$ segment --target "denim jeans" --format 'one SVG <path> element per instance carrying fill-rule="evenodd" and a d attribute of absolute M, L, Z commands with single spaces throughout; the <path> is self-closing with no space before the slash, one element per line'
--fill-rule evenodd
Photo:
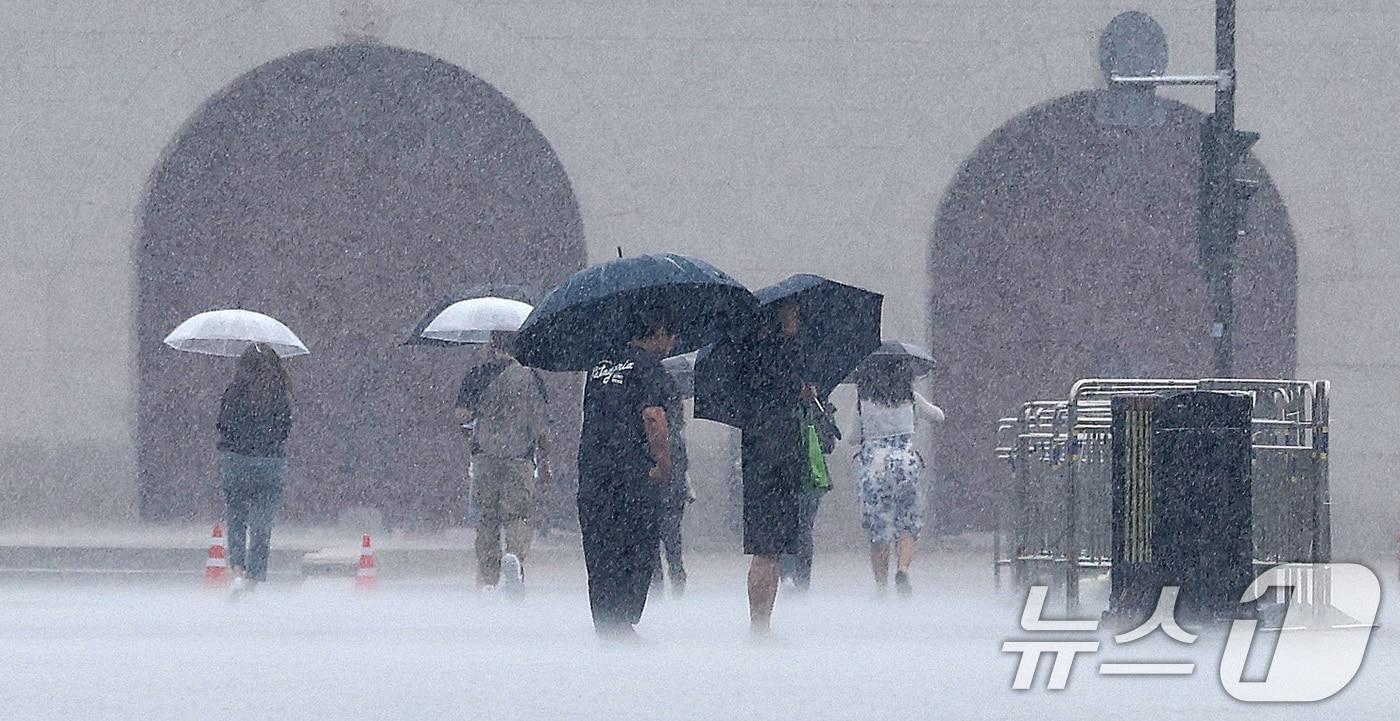
<path fill-rule="evenodd" d="M 286 459 L 279 457 L 257 457 L 225 452 L 221 455 L 223 478 L 221 486 L 226 504 L 226 522 L 228 526 L 228 556 L 230 566 L 245 568 L 249 578 L 259 581 L 266 580 L 272 526 L 282 495 L 287 469 Z"/>

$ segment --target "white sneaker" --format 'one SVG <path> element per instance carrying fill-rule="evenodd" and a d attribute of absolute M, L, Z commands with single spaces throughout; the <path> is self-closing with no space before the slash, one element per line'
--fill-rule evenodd
<path fill-rule="evenodd" d="M 504 593 L 519 596 L 523 591 L 523 569 L 519 559 L 515 554 L 507 553 L 502 558 L 500 580 L 500 584 Z"/>

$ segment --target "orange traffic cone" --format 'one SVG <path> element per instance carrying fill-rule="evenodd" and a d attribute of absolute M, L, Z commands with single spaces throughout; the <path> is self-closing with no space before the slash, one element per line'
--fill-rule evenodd
<path fill-rule="evenodd" d="M 362 537 L 362 547 L 356 575 L 355 588 L 361 591 L 374 590 L 377 585 L 377 575 L 370 535 L 366 533 Z"/>
<path fill-rule="evenodd" d="M 204 587 L 214 589 L 221 589 L 229 586 L 229 577 L 224 545 L 224 536 L 221 524 L 216 523 L 212 530 L 211 544 L 209 548 L 204 576 Z"/>

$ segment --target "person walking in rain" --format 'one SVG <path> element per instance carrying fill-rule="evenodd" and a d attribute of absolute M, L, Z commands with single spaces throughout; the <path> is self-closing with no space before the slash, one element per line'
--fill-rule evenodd
<path fill-rule="evenodd" d="M 475 543 L 478 588 L 494 588 L 499 582 L 515 588 L 524 580 L 524 565 L 532 538 L 531 518 L 538 484 L 549 482 L 547 397 L 544 385 L 536 372 L 521 365 L 511 353 L 511 333 L 493 331 L 489 347 L 493 360 L 486 366 L 470 370 L 458 398 L 457 417 L 468 438 L 471 454 L 472 501 L 479 513 Z"/>
<path fill-rule="evenodd" d="M 915 554 L 917 541 L 924 524 L 925 494 L 920 478 L 924 463 L 914 444 L 915 432 L 927 424 L 941 424 L 945 413 L 913 390 L 911 373 L 900 364 L 882 364 L 861 375 L 858 381 L 859 464 L 860 468 L 859 494 L 864 528 L 870 539 L 870 560 L 877 588 L 882 593 L 887 587 L 892 546 L 896 554 L 895 585 L 901 596 L 913 593 L 908 573 Z"/>
<path fill-rule="evenodd" d="M 810 589 L 814 550 L 814 524 L 821 502 L 829 487 L 813 488 L 811 484 L 804 484 L 799 497 L 799 522 L 800 526 L 799 551 L 794 554 L 784 554 L 780 560 L 780 576 L 796 590 L 805 592 Z M 823 399 L 819 402 L 804 400 L 802 406 L 803 418 L 811 423 L 817 431 L 822 454 L 827 456 L 834 450 L 842 435 L 835 421 L 836 406 L 827 399 Z"/>
<path fill-rule="evenodd" d="M 765 315 L 765 334 L 752 346 L 753 369 L 739 378 L 742 393 L 751 403 L 751 416 L 742 429 L 741 446 L 743 487 L 743 551 L 752 557 L 747 582 L 751 632 L 761 636 L 769 631 L 780 575 L 780 556 L 802 553 L 801 497 L 809 463 L 801 411 L 802 402 L 816 402 L 816 388 L 801 378 L 796 340 L 802 321 L 797 302 L 783 302 Z"/>
<path fill-rule="evenodd" d="M 229 558 L 236 591 L 251 590 L 266 579 L 272 528 L 286 480 L 287 466 L 284 448 L 292 423 L 291 400 L 287 375 L 277 354 L 271 348 L 253 344 L 238 357 L 233 380 L 222 396 L 217 422 L 219 437 L 216 448 L 221 452 L 222 479 L 221 488 L 225 500 Z"/>
<path fill-rule="evenodd" d="M 660 363 L 676 345 L 667 320 L 659 314 L 643 313 L 630 320 L 630 343 L 614 356 L 598 362 L 587 375 L 584 395 L 583 422 L 578 460 L 579 478 L 577 502 L 588 581 L 590 606 L 596 632 L 604 638 L 629 638 L 642 615 L 657 555 L 658 539 L 657 516 L 658 495 L 673 481 L 673 464 L 667 407 L 675 407 L 675 388 Z"/>
<path fill-rule="evenodd" d="M 672 400 L 665 409 L 669 428 L 672 469 L 670 481 L 659 490 L 658 516 L 659 550 L 652 578 L 653 591 L 660 591 L 668 575 L 674 597 L 684 594 L 687 579 L 683 556 L 682 526 L 686 506 L 695 500 L 688 476 L 688 458 L 685 435 L 686 421 L 682 394 L 673 388 L 667 395 Z M 675 385 L 675 381 L 668 376 L 668 381 Z"/>

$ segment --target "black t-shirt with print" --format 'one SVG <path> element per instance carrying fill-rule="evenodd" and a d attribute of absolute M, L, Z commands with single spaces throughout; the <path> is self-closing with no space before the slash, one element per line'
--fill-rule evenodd
<path fill-rule="evenodd" d="M 627 350 L 615 358 L 601 361 L 588 373 L 584 392 L 583 419 L 578 462 L 581 493 L 613 483 L 644 479 L 655 463 L 648 446 L 642 412 L 647 407 L 669 407 L 675 390 L 657 355 L 629 345 Z"/>

